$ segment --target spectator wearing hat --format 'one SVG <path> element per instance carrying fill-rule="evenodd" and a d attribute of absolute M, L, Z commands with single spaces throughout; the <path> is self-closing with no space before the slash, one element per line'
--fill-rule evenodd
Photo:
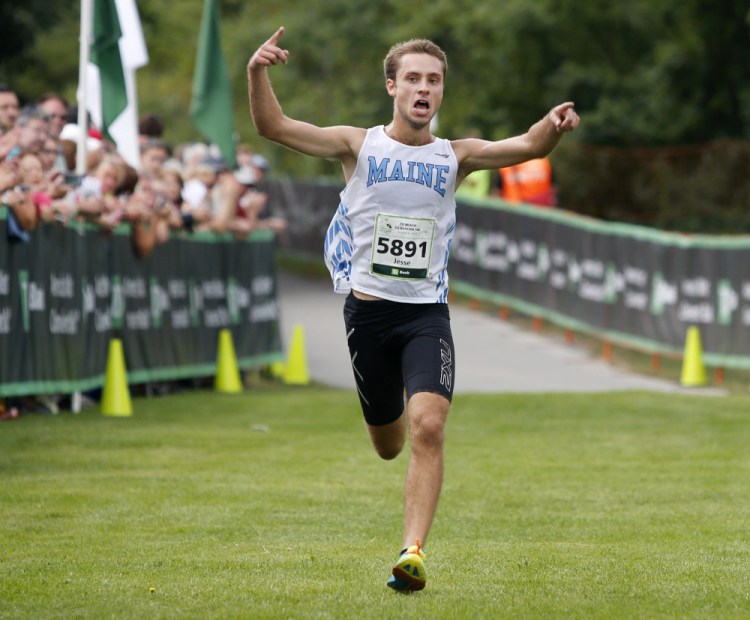
<path fill-rule="evenodd" d="M 235 214 L 230 227 L 235 236 L 243 237 L 253 230 L 262 229 L 268 229 L 278 233 L 283 232 L 288 227 L 285 219 L 274 217 L 270 217 L 267 211 L 268 194 L 257 188 L 258 173 L 256 168 L 242 167 L 234 173 L 236 181 L 242 186 L 242 191 L 238 194 L 235 210 Z"/>
<path fill-rule="evenodd" d="M 67 171 L 75 171 L 77 163 L 77 150 L 82 134 L 81 128 L 75 123 L 68 123 L 62 129 L 59 142 L 65 159 L 65 167 Z M 87 132 L 85 143 L 86 153 L 86 161 L 85 165 L 86 171 L 93 170 L 102 158 L 104 143 L 100 138 L 96 137 L 97 133 L 94 129 Z"/>
<path fill-rule="evenodd" d="M 243 143 L 236 146 L 236 161 L 238 168 L 248 167 L 252 167 L 252 158 L 255 154 L 251 146 L 245 143 Z"/>
<path fill-rule="evenodd" d="M 262 182 L 270 169 L 270 165 L 267 159 L 261 155 L 256 154 L 252 158 L 252 165 L 256 172 L 256 181 L 258 184 Z"/>

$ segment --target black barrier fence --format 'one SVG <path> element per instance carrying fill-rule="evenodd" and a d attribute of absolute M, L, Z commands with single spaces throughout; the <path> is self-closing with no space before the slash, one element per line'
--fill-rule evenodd
<path fill-rule="evenodd" d="M 5 234 L 4 211 L 2 207 L 0 246 L 0 396 L 84 391 L 102 386 L 110 339 L 117 337 L 123 341 L 129 383 L 137 383 L 207 376 L 215 373 L 219 330 L 227 328 L 231 331 L 239 368 L 248 369 L 282 359 L 275 265 L 275 236 L 263 230 L 242 241 L 205 233 L 173 237 L 144 260 L 134 256 L 127 226 L 107 236 L 92 228 L 42 226 L 32 233 L 30 243 L 9 243 Z"/>
<path fill-rule="evenodd" d="M 541 317 L 558 325 L 652 353 L 678 355 L 682 352 L 688 327 L 697 326 L 701 334 L 704 361 L 710 365 L 729 368 L 750 368 L 750 236 L 680 235 L 632 225 L 603 222 L 561 210 L 466 198 L 460 199 L 449 267 L 451 290 L 512 308 L 529 315 Z M 298 184 L 283 181 L 270 184 L 269 191 L 276 208 L 289 219 L 290 227 L 283 251 L 321 261 L 326 228 L 338 205 L 341 186 L 314 183 Z"/>

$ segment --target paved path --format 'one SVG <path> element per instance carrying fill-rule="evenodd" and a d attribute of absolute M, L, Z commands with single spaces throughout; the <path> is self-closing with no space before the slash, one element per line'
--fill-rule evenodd
<path fill-rule="evenodd" d="M 635 374 L 614 366 L 594 357 L 586 350 L 518 327 L 508 322 L 454 303 L 451 307 L 451 319 L 457 358 L 456 392 L 592 392 L 634 390 L 669 392 L 685 392 L 679 383 Z M 334 387 L 355 389 L 347 348 L 342 315 L 344 296 L 333 293 L 330 280 L 282 271 L 278 274 L 283 346 L 287 351 L 295 325 L 303 325 L 308 369 L 313 381 Z"/>

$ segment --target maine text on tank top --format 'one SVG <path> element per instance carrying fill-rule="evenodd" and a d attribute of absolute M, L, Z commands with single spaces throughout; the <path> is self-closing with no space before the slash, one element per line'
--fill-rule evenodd
<path fill-rule="evenodd" d="M 434 142 L 421 146 L 407 146 L 388 137 L 382 125 L 368 129 L 354 172 L 340 196 L 340 203 L 327 231 L 324 254 L 337 293 L 347 293 L 352 289 L 389 300 L 410 303 L 446 303 L 448 291 L 447 267 L 451 242 L 455 228 L 455 185 L 458 163 L 449 140 L 437 138 Z"/>

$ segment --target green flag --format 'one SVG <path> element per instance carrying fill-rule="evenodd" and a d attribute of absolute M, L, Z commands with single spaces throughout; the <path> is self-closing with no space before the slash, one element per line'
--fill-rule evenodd
<path fill-rule="evenodd" d="M 92 63 L 98 66 L 101 84 L 102 131 L 107 139 L 114 141 L 108 132 L 111 125 L 127 106 L 127 93 L 118 40 L 122 37 L 115 0 L 95 0 L 93 15 L 93 40 L 90 47 L 90 59 Z"/>
<path fill-rule="evenodd" d="M 225 160 L 232 169 L 236 166 L 235 153 L 233 117 L 230 85 L 226 66 L 220 44 L 219 23 L 216 0 L 205 0 L 198 46 L 190 112 L 193 124 L 207 139 L 218 145 Z"/>

